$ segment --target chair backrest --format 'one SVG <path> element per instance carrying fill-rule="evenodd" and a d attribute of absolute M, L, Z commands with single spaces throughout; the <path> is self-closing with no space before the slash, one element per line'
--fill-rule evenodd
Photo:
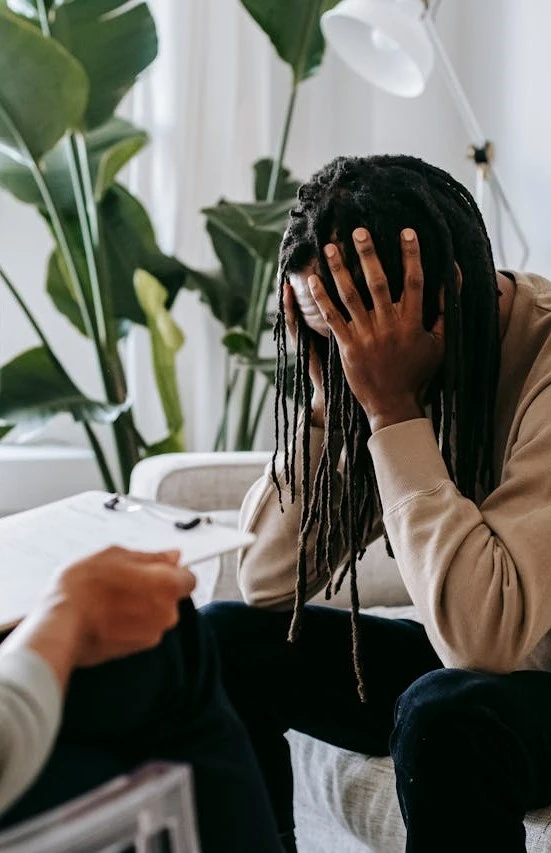
<path fill-rule="evenodd" d="M 163 763 L 151 763 L 127 776 L 119 777 L 87 794 L 0 834 L 0 850 L 4 853 L 122 853 L 131 850 L 141 853 L 201 853 L 195 811 L 192 770 L 189 766 Z"/>
<path fill-rule="evenodd" d="M 134 496 L 151 499 L 175 506 L 183 506 L 196 511 L 237 511 L 250 486 L 260 477 L 266 465 L 271 460 L 271 454 L 266 452 L 213 452 L 200 453 L 168 454 L 143 460 L 133 470 L 130 491 Z"/>

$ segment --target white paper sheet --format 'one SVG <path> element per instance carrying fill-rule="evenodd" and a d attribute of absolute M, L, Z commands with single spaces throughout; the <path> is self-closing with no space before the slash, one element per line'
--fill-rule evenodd
<path fill-rule="evenodd" d="M 95 490 L 0 520 L 0 630 L 13 625 L 29 612 L 42 594 L 56 570 L 92 553 L 114 545 L 141 551 L 180 550 L 183 563 L 193 566 L 218 555 L 239 549 L 251 543 L 255 537 L 230 527 L 203 523 L 191 530 L 176 530 L 174 521 L 187 521 L 197 514 L 189 511 L 144 501 L 141 510 L 130 512 L 114 511 L 105 508 L 104 504 L 112 495 Z M 201 566 L 194 572 L 201 584 Z"/>

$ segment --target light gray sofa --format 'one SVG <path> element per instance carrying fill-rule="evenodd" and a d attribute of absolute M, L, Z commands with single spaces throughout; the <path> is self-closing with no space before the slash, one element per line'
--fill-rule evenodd
<path fill-rule="evenodd" d="M 405 831 L 396 796 L 393 765 L 390 758 L 370 758 L 328 745 L 300 733 L 290 732 L 288 736 L 291 744 L 295 779 L 295 807 L 299 853 L 403 853 L 405 846 Z M 146 460 L 136 466 L 131 483 L 131 493 L 136 496 L 197 510 L 219 513 L 222 520 L 235 525 L 239 506 L 249 486 L 259 476 L 270 457 L 265 453 L 208 453 L 204 454 L 171 454 Z M 400 615 L 416 618 L 394 562 L 388 559 L 382 546 L 377 543 L 368 550 L 359 571 L 361 604 L 363 608 L 391 618 Z M 227 557 L 196 568 L 202 577 L 197 604 L 240 597 L 235 580 L 235 557 Z M 526 823 L 528 853 L 551 853 L 551 807 L 528 814 Z M 349 603 L 344 592 L 332 604 L 346 608 Z"/>

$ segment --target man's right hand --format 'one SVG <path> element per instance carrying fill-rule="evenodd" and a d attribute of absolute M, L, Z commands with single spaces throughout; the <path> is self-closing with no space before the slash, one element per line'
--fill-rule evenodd
<path fill-rule="evenodd" d="M 44 604 L 60 627 L 64 622 L 74 638 L 74 666 L 90 666 L 156 646 L 165 632 L 176 625 L 178 620 L 178 601 L 189 597 L 196 584 L 195 576 L 187 569 L 179 566 L 180 555 L 178 551 L 147 553 L 128 551 L 115 546 L 76 563 L 60 572 L 46 597 Z"/>

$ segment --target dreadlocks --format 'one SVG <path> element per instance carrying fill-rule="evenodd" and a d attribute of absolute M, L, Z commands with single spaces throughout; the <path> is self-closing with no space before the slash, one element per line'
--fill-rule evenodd
<path fill-rule="evenodd" d="M 287 349 L 282 287 L 289 274 L 303 271 L 308 264 L 317 261 L 327 293 L 346 317 L 322 249 L 329 242 L 339 242 L 345 263 L 367 308 L 373 307 L 351 235 L 358 226 L 369 229 L 388 280 L 392 301 L 398 301 L 404 288 L 399 234 L 406 227 L 413 228 L 418 236 L 425 279 L 423 310 L 424 328 L 431 329 L 439 313 L 439 291 L 444 288 L 446 338 L 444 364 L 428 393 L 433 425 L 451 479 L 464 496 L 474 500 L 477 485 L 490 490 L 493 486 L 493 419 L 500 353 L 498 291 L 491 247 L 480 211 L 470 193 L 447 173 L 416 158 L 403 156 L 375 156 L 368 158 L 338 157 L 300 188 L 280 249 L 277 316 L 274 333 L 279 364 L 276 375 L 276 433 L 279 438 L 278 413 L 282 408 L 284 429 L 285 478 L 294 501 L 296 492 L 296 446 L 300 399 L 304 408 L 302 496 L 294 612 L 289 634 L 291 642 L 298 636 L 306 595 L 307 577 L 306 546 L 317 524 L 314 557 L 316 573 L 327 580 L 326 595 L 329 599 L 349 575 L 351 586 L 353 654 L 360 695 L 366 701 L 359 660 L 359 601 L 355 570 L 380 505 L 373 464 L 368 449 L 370 430 L 366 416 L 352 394 L 345 379 L 335 338 L 316 335 L 299 315 L 292 420 L 290 426 L 286 401 Z M 310 349 L 312 343 L 321 360 L 325 402 L 325 439 L 318 470 L 310 484 Z M 336 533 L 343 536 L 349 558 L 339 573 L 333 544 Z M 341 446 L 345 451 L 340 498 L 335 492 Z M 462 272 L 462 289 L 459 297 L 455 269 L 456 260 Z M 288 446 L 289 425 L 293 438 Z"/>

